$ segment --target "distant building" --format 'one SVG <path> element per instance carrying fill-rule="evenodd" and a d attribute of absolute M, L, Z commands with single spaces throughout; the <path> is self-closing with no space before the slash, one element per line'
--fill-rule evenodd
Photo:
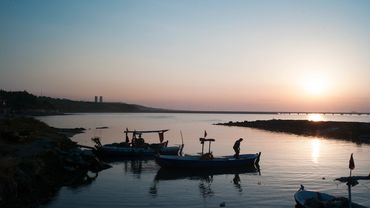
<path fill-rule="evenodd" d="M 103 101 L 103 96 L 100 96 L 99 98 L 99 102 L 102 103 Z"/>
<path fill-rule="evenodd" d="M 9 113 L 10 109 L 8 108 L 5 100 L 0 98 L 0 116 L 5 115 L 7 115 Z"/>
<path fill-rule="evenodd" d="M 99 102 L 98 101 L 98 96 L 95 96 L 95 103 Z"/>

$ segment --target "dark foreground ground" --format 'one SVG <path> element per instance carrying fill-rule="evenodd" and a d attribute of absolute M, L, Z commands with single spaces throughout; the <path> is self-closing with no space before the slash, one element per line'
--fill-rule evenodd
<path fill-rule="evenodd" d="M 370 143 L 370 123 L 356 122 L 345 122 L 327 121 L 323 121 L 315 122 L 317 121 L 299 120 L 278 120 L 275 119 L 271 120 L 244 121 L 239 122 L 237 121 L 234 122 L 232 121 L 225 123 L 219 123 L 215 125 L 246 127 L 261 129 L 269 131 L 278 132 L 289 133 L 298 135 L 309 136 L 332 138 L 344 140 L 352 141 L 356 143 Z"/>
<path fill-rule="evenodd" d="M 97 172 L 105 167 L 104 163 L 100 162 L 91 151 L 82 151 L 79 147 L 67 137 L 81 132 L 84 130 L 79 128 L 73 129 L 59 129 L 50 127 L 44 123 L 32 118 L 7 118 L 5 119 L 0 119 L 0 207 L 36 207 L 50 200 L 62 186 L 77 186 L 89 183 L 97 176 Z"/>

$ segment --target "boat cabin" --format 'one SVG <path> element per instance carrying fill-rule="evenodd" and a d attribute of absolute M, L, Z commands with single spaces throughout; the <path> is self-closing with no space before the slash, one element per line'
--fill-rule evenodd
<path fill-rule="evenodd" d="M 199 140 L 202 145 L 201 159 L 209 160 L 214 158 L 212 153 L 211 150 L 211 143 L 216 141 L 214 140 L 216 139 L 210 138 L 199 138 Z M 209 142 L 209 146 L 208 153 L 204 153 L 204 144 L 205 142 Z"/>
<path fill-rule="evenodd" d="M 165 147 L 167 147 L 168 143 L 168 139 L 167 141 L 164 141 L 164 133 L 168 131 L 169 131 L 169 129 L 157 130 L 142 131 L 134 130 L 128 130 L 128 128 L 126 128 L 125 132 L 124 130 L 125 136 L 125 143 L 130 144 L 134 147 L 139 147 L 148 145 L 148 143 L 146 143 L 144 137 L 143 139 L 143 134 L 153 134 L 157 133 L 159 138 L 159 143 L 151 143 L 150 145 Z M 132 134 L 131 141 L 130 143 L 129 133 L 130 134 Z"/>

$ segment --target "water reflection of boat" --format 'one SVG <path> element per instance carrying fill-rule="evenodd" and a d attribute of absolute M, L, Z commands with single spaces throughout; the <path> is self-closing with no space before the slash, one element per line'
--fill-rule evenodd
<path fill-rule="evenodd" d="M 249 167 L 251 168 L 243 168 L 223 170 L 212 169 L 208 170 L 203 169 L 197 170 L 191 169 L 187 170 L 171 169 L 161 168 L 157 173 L 154 179 L 154 181 L 149 191 L 153 196 L 157 196 L 158 192 L 158 188 L 157 187 L 160 181 L 185 180 L 199 181 L 198 187 L 200 193 L 203 198 L 209 197 L 214 195 L 214 192 L 212 188 L 212 184 L 214 180 L 214 176 L 221 175 L 234 175 L 232 180 L 234 185 L 238 192 L 242 192 L 243 190 L 241 183 L 240 174 L 244 174 L 259 175 L 261 174 L 259 168 Z"/>
<path fill-rule="evenodd" d="M 116 159 L 116 157 L 107 159 L 113 165 L 121 166 L 125 174 L 127 173 L 134 176 L 139 177 L 137 178 L 141 177 L 141 173 L 144 171 L 151 171 L 155 172 L 157 168 L 153 159 L 153 157 L 139 157 L 141 158 L 129 157 L 130 158 L 125 157 L 124 159 Z"/>
<path fill-rule="evenodd" d="M 233 156 L 227 156 L 213 157 L 211 150 L 211 142 L 215 142 L 215 139 L 211 139 L 199 138 L 202 145 L 202 151 L 201 155 L 187 155 L 183 156 L 169 155 L 160 155 L 156 157 L 156 162 L 163 168 L 187 169 L 191 168 L 196 169 L 215 169 L 224 170 L 251 167 L 258 165 L 260 158 L 261 153 L 251 154 L 243 154 L 236 158 Z M 205 142 L 209 142 L 209 149 L 208 153 L 203 154 L 204 144 Z"/>
<path fill-rule="evenodd" d="M 126 163 L 135 161 L 136 162 L 152 160 L 154 163 L 154 159 L 153 156 L 120 156 L 114 155 L 116 156 L 102 156 L 101 158 L 104 162 L 111 163 Z"/>
<path fill-rule="evenodd" d="M 178 155 L 182 149 L 184 145 L 174 146 L 168 146 L 168 140 L 164 142 L 164 133 L 168 131 L 168 129 L 162 130 L 140 131 L 132 131 L 127 129 L 123 132 L 126 134 L 126 138 L 125 142 L 108 144 L 102 145 L 99 138 L 96 137 L 91 139 L 97 144 L 95 145 L 97 154 L 103 157 L 123 157 L 121 156 L 130 157 L 137 157 L 150 156 L 152 157 L 157 154 L 168 155 Z M 158 133 L 160 143 L 146 143 L 142 135 L 150 133 Z M 132 134 L 131 143 L 128 135 L 129 133 Z"/>
<path fill-rule="evenodd" d="M 349 201 L 347 198 L 343 197 L 337 197 L 324 193 L 304 190 L 304 188 L 301 184 L 301 188 L 294 195 L 295 200 L 297 204 L 301 207 L 305 208 L 320 207 L 335 207 L 342 208 L 349 207 Z M 367 207 L 352 202 L 351 205 L 352 208 L 365 208 Z"/>

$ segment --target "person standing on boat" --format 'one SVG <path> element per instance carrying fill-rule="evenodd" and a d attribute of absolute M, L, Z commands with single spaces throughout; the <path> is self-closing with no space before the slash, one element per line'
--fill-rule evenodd
<path fill-rule="evenodd" d="M 240 147 L 240 143 L 244 140 L 241 138 L 239 139 L 234 143 L 233 148 L 235 152 L 234 158 L 235 157 L 237 159 L 239 159 Z"/>

